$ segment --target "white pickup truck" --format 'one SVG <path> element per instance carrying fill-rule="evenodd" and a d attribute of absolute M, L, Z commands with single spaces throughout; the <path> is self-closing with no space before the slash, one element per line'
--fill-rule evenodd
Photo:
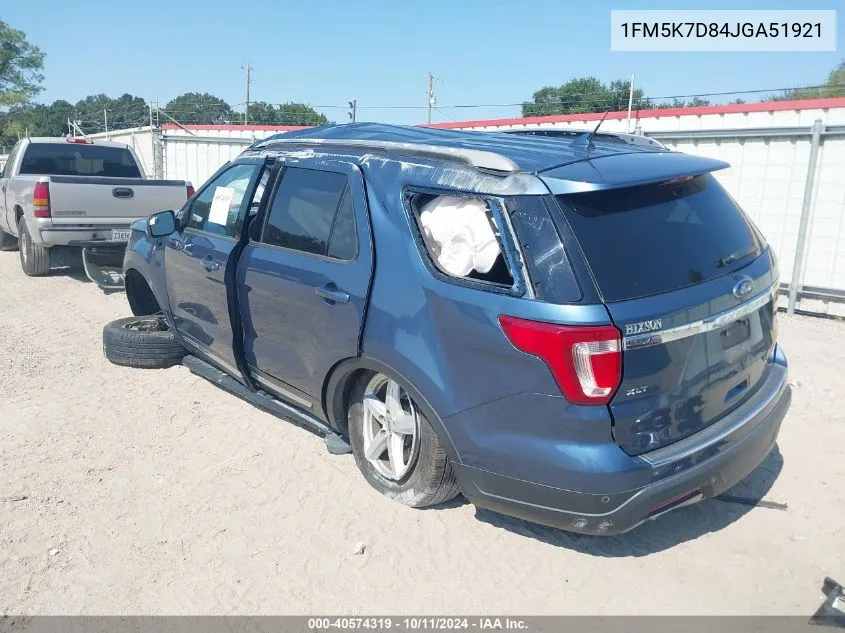
<path fill-rule="evenodd" d="M 58 246 L 81 247 L 87 275 L 103 287 L 108 287 L 99 274 L 101 267 L 120 266 L 133 221 L 159 211 L 180 208 L 193 194 L 193 187 L 186 181 L 145 179 L 138 160 L 131 148 L 122 144 L 89 139 L 88 138 L 29 138 L 19 141 L 10 154 L 0 177 L 0 250 L 13 250 L 19 246 L 22 270 L 29 276 L 45 276 L 51 268 L 51 248 Z"/>

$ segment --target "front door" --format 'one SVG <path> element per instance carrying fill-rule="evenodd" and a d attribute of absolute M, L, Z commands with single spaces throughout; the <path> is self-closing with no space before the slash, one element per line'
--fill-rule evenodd
<path fill-rule="evenodd" d="M 237 374 L 232 347 L 232 328 L 229 316 L 225 274 L 247 208 L 252 202 L 264 161 L 257 160 L 237 163 L 221 170 L 199 191 L 180 213 L 179 228 L 167 242 L 165 253 L 166 278 L 170 304 L 176 328 L 188 343 L 224 369 Z"/>
<path fill-rule="evenodd" d="M 306 408 L 319 401 L 324 379 L 332 367 L 340 360 L 358 355 L 360 335 L 372 271 L 373 258 L 363 180 L 359 168 L 345 163 L 315 159 L 298 161 L 296 167 L 286 166 L 276 179 L 275 188 L 252 233 L 252 238 L 240 258 L 237 274 L 246 359 L 256 380 L 267 388 Z"/>

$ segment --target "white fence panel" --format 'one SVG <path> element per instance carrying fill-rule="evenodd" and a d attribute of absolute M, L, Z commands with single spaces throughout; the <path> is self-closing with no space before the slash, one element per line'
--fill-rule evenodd
<path fill-rule="evenodd" d="M 819 151 L 819 161 L 816 174 L 807 243 L 808 247 L 805 254 L 803 272 L 803 285 L 815 287 L 845 289 L 845 137 L 832 137 L 822 141 Z"/>

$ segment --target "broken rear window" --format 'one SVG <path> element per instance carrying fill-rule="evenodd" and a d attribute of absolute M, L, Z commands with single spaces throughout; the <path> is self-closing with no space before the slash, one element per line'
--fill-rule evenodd
<path fill-rule="evenodd" d="M 411 198 L 411 205 L 417 225 L 430 260 L 440 272 L 454 278 L 471 280 L 507 287 L 513 286 L 514 278 L 503 255 L 501 238 L 487 203 L 482 199 L 463 196 L 416 194 Z"/>

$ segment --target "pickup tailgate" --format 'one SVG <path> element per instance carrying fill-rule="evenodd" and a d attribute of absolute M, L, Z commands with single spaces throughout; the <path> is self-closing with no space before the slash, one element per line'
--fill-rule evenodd
<path fill-rule="evenodd" d="M 712 175 L 699 175 L 643 185 L 556 196 L 560 208 L 582 248 L 606 308 L 623 337 L 623 380 L 609 406 L 615 439 L 628 454 L 641 454 L 667 445 L 702 430 L 727 415 L 754 394 L 772 368 L 769 360 L 776 338 L 775 310 L 772 292 L 778 282 L 774 256 L 757 230 Z"/>
<path fill-rule="evenodd" d="M 188 190 L 186 181 L 170 180 L 152 180 L 88 176 L 49 176 L 50 207 L 53 225 L 108 224 L 128 226 L 132 221 L 159 211 L 182 208 L 187 199 Z"/>

